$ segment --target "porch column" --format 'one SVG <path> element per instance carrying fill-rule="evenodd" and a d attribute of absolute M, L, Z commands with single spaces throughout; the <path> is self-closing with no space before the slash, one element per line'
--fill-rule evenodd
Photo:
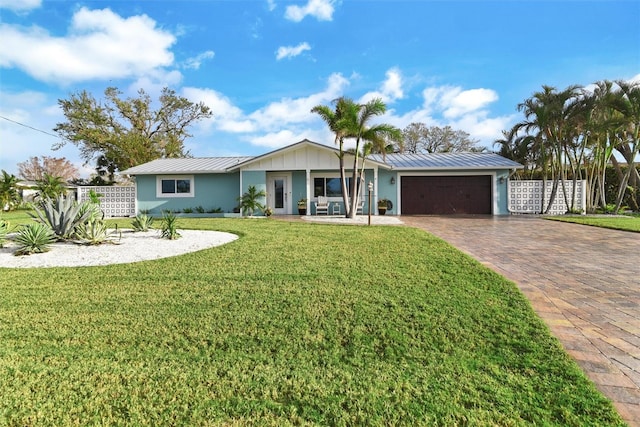
<path fill-rule="evenodd" d="M 374 174 L 374 191 L 373 200 L 369 203 L 373 203 L 372 208 L 372 212 L 377 212 L 378 189 L 378 168 L 376 167 L 375 166 L 373 170 Z"/>
<path fill-rule="evenodd" d="M 306 193 L 305 197 L 307 201 L 307 206 L 306 215 L 310 215 L 310 198 L 311 190 L 310 192 L 311 186 L 310 169 L 307 168 L 305 172 L 306 172 Z"/>

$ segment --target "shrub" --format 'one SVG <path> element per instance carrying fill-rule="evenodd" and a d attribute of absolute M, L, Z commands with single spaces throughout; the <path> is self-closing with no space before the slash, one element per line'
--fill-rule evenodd
<path fill-rule="evenodd" d="M 197 206 L 195 209 L 196 212 L 201 214 L 205 213 L 205 211 L 204 207 L 201 206 Z"/>
<path fill-rule="evenodd" d="M 132 225 L 135 232 L 145 232 L 149 230 L 152 226 L 153 222 L 153 218 L 143 213 L 139 213 L 132 221 Z"/>
<path fill-rule="evenodd" d="M 161 236 L 168 239 L 173 240 L 177 239 L 177 238 L 181 237 L 177 230 L 177 222 L 178 218 L 172 213 L 165 213 L 162 219 L 161 232 Z"/>
<path fill-rule="evenodd" d="M 15 238 L 18 247 L 14 254 L 17 255 L 29 255 L 35 253 L 41 253 L 49 251 L 51 244 L 56 241 L 56 236 L 51 228 L 44 224 L 38 222 L 34 222 L 22 226 L 19 230 Z"/>
<path fill-rule="evenodd" d="M 87 223 L 81 224 L 76 227 L 76 237 L 81 243 L 91 245 L 98 245 L 104 243 L 115 243 L 114 238 L 118 235 L 117 224 L 115 231 L 110 231 L 106 223 L 100 219 L 89 221 Z"/>
<path fill-rule="evenodd" d="M 7 221 L 0 218 L 0 248 L 2 248 L 7 237 L 10 227 L 10 223 Z"/>
<path fill-rule="evenodd" d="M 182 212 L 186 214 L 190 214 L 193 213 L 193 209 L 189 207 L 185 208 L 183 208 Z"/>
<path fill-rule="evenodd" d="M 81 206 L 71 199 L 66 199 L 61 195 L 54 201 L 46 197 L 40 204 L 40 208 L 34 207 L 34 213 L 29 213 L 31 216 L 45 224 L 48 224 L 59 239 L 65 240 L 72 237 L 75 231 L 76 226 L 87 221 L 94 212 L 93 210 L 87 209 L 80 214 Z"/>

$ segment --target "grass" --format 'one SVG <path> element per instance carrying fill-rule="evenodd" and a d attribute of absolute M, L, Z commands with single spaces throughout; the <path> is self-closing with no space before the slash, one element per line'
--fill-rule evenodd
<path fill-rule="evenodd" d="M 579 224 L 599 227 L 634 232 L 640 232 L 640 216 L 573 216 L 564 216 L 562 217 L 549 217 L 548 219 Z"/>
<path fill-rule="evenodd" d="M 229 231 L 242 237 L 229 245 L 166 259 L 129 264 L 86 268 L 0 269 L 0 424 L 7 425 L 395 425 L 624 425 L 614 410 L 555 340 L 514 285 L 433 236 L 409 227 L 360 227 L 242 219 L 180 219 L 181 227 Z M 121 227 L 131 221 L 118 220 Z"/>

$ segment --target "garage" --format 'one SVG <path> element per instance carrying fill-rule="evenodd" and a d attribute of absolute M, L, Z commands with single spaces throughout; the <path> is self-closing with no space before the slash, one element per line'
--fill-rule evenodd
<path fill-rule="evenodd" d="M 402 214 L 409 215 L 414 214 L 442 215 L 461 214 L 492 214 L 492 175 L 461 175 L 459 176 L 401 176 L 401 190 Z"/>

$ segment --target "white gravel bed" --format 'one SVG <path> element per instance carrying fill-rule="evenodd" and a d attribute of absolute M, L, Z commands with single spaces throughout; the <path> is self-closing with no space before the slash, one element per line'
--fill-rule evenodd
<path fill-rule="evenodd" d="M 139 261 L 159 259 L 197 251 L 221 245 L 236 240 L 239 236 L 229 233 L 213 231 L 189 230 L 178 230 L 182 237 L 175 240 L 164 239 L 160 237 L 160 232 L 156 230 L 145 232 L 134 232 L 130 230 L 120 230 L 122 237 L 116 234 L 114 239 L 115 244 L 107 243 L 92 246 L 61 242 L 53 243 L 49 252 L 29 255 L 15 256 L 16 244 L 10 240 L 4 243 L 4 248 L 0 248 L 0 267 L 19 268 L 93 266 L 130 263 Z"/>

